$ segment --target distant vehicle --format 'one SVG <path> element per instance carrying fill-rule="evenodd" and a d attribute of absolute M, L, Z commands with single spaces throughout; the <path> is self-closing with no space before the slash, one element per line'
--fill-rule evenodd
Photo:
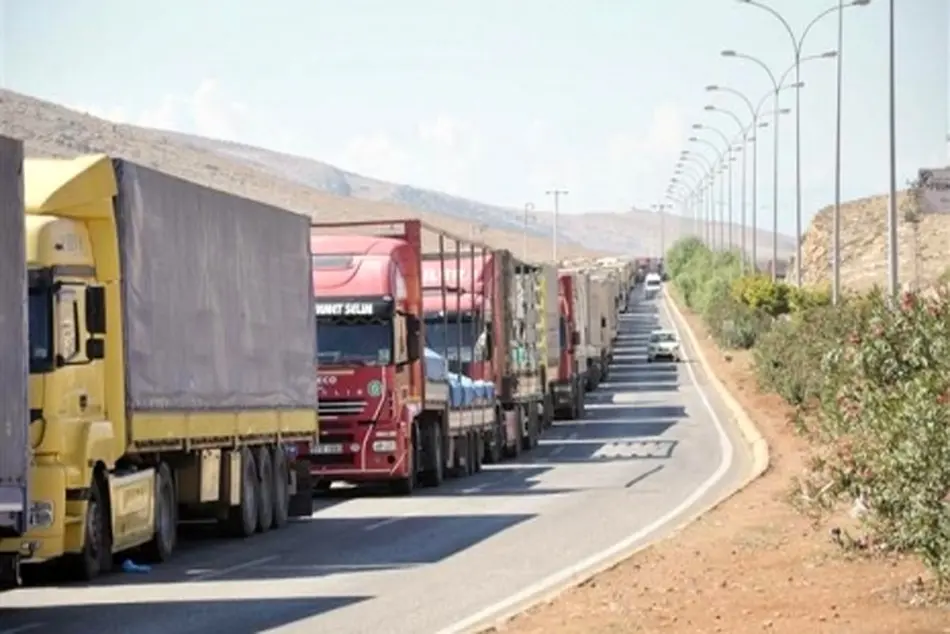
<path fill-rule="evenodd" d="M 682 359 L 681 352 L 680 343 L 675 332 L 664 330 L 656 330 L 651 333 L 648 346 L 647 361 L 652 362 L 658 359 L 663 358 L 678 362 Z"/>
<path fill-rule="evenodd" d="M 661 276 L 657 273 L 651 272 L 646 275 L 644 285 L 647 299 L 651 298 L 660 291 L 662 284 Z"/>

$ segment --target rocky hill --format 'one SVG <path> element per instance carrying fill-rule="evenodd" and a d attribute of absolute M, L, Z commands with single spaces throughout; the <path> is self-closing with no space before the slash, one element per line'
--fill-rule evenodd
<path fill-rule="evenodd" d="M 841 279 L 843 289 L 865 290 L 877 285 L 887 288 L 887 217 L 888 195 L 880 195 L 843 203 L 841 209 Z M 950 269 L 950 216 L 943 215 L 921 214 L 911 195 L 905 190 L 898 194 L 898 276 L 903 288 L 921 288 L 932 284 L 944 273 Z M 807 284 L 830 284 L 831 272 L 833 205 L 821 210 L 814 218 L 803 238 L 803 281 Z"/>

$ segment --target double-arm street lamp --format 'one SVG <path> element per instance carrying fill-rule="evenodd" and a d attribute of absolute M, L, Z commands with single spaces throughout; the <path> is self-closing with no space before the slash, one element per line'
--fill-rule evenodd
<path fill-rule="evenodd" d="M 835 57 L 838 52 L 826 53 L 821 55 L 807 56 L 802 55 L 805 39 L 815 25 L 824 18 L 847 8 L 870 5 L 870 0 L 853 0 L 836 4 L 819 13 L 805 26 L 800 35 L 796 35 L 794 30 L 782 14 L 770 6 L 756 0 L 738 0 L 738 2 L 764 10 L 781 23 L 791 40 L 793 46 L 795 81 L 797 87 L 795 93 L 795 168 L 796 194 L 795 204 L 796 226 L 795 280 L 797 285 L 801 285 L 802 236 L 801 167 L 801 122 L 800 91 L 801 83 L 800 74 L 801 64 L 810 59 Z M 783 82 L 775 82 L 774 76 L 770 76 L 776 89 L 775 109 L 779 111 L 778 88 Z M 745 56 L 733 55 L 739 57 L 744 57 L 758 63 L 772 75 L 767 66 L 759 60 Z M 778 125 L 775 121 L 775 142 L 778 146 Z M 773 204 L 777 209 L 777 197 L 773 193 Z M 773 247 L 777 241 L 777 236 L 773 236 Z M 777 161 L 774 170 L 777 172 Z M 778 212 L 773 208 L 773 214 Z M 775 254 L 773 251 L 773 263 Z"/>

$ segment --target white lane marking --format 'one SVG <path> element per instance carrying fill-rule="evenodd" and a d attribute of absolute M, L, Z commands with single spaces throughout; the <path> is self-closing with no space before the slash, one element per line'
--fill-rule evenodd
<path fill-rule="evenodd" d="M 382 520 L 376 522 L 368 525 L 363 528 L 364 531 L 373 531 L 383 527 L 409 518 L 407 517 L 392 517 Z"/>
<path fill-rule="evenodd" d="M 561 453 L 562 453 L 565 448 L 565 444 L 560 444 L 555 447 L 548 453 L 546 457 L 551 458 L 555 457 Z"/>
<path fill-rule="evenodd" d="M 188 581 L 203 581 L 216 578 L 244 570 L 250 568 L 278 559 L 279 555 L 273 555 L 252 560 L 239 564 L 225 568 L 207 570 L 206 572 L 199 573 L 188 577 Z"/>
<path fill-rule="evenodd" d="M 698 502 L 724 478 L 732 464 L 734 449 L 723 424 L 698 381 L 691 364 L 685 364 L 690 380 L 715 426 L 719 441 L 721 460 L 715 472 L 698 486 L 693 492 L 677 506 L 638 531 L 610 547 L 531 585 L 501 601 L 494 604 L 437 632 L 436 634 L 460 634 L 541 594 L 552 589 L 622 553 L 675 520 Z M 683 341 L 676 323 L 664 300 L 663 309 L 679 341 Z"/>
<path fill-rule="evenodd" d="M 11 628 L 0 630 L 0 634 L 21 634 L 44 626 L 46 623 L 38 622 L 33 623 L 28 623 L 18 626 Z"/>

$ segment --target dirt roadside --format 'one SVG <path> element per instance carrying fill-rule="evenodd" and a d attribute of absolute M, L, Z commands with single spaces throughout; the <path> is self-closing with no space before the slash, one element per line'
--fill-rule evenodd
<path fill-rule="evenodd" d="M 869 560 L 843 552 L 830 538 L 831 522 L 817 527 L 786 503 L 792 476 L 801 471 L 805 447 L 789 425 L 790 410 L 777 396 L 760 393 L 752 376 L 748 353 L 723 355 L 710 340 L 698 317 L 683 311 L 715 373 L 757 425 L 770 446 L 771 466 L 765 475 L 674 537 L 643 551 L 553 601 L 522 614 L 496 630 L 508 634 L 578 634 L 643 632 L 671 634 L 767 632 L 801 634 L 950 634 L 950 608 L 915 606 L 925 571 L 911 559 Z"/>

